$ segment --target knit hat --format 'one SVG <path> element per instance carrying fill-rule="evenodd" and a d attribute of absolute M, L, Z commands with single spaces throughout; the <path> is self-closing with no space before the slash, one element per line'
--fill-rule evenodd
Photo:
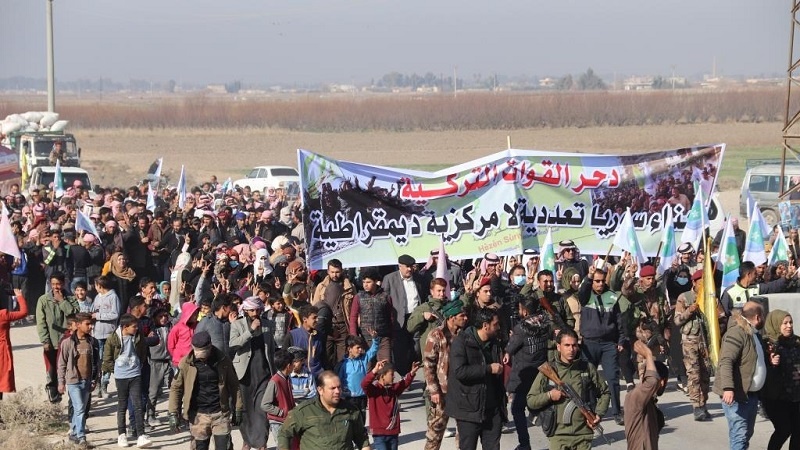
<path fill-rule="evenodd" d="M 463 302 L 458 299 L 449 302 L 445 304 L 442 308 L 442 313 L 445 319 L 453 317 L 463 312 Z"/>
<path fill-rule="evenodd" d="M 191 341 L 191 345 L 195 348 L 202 349 L 211 346 L 211 339 L 210 334 L 206 331 L 201 331 L 194 334 Z"/>

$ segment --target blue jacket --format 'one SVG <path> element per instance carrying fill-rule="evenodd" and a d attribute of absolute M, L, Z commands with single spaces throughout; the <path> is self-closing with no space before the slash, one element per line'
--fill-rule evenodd
<path fill-rule="evenodd" d="M 367 373 L 369 361 L 376 356 L 380 340 L 380 336 L 372 340 L 372 346 L 367 350 L 365 354 L 357 358 L 353 358 L 345 357 L 340 363 L 337 371 L 340 378 L 344 383 L 345 387 L 344 394 L 345 398 L 366 396 L 361 386 L 361 382 Z"/>
<path fill-rule="evenodd" d="M 13 275 L 23 276 L 27 276 L 27 256 L 24 250 L 20 249 L 20 254 L 21 256 L 19 266 L 13 269 L 12 274 Z M 13 257 L 7 256 L 7 261 L 8 259 L 10 267 L 13 263 Z"/>

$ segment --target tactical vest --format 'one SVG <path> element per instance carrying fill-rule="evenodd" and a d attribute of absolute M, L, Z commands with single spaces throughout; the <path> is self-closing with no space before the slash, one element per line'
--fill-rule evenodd
<path fill-rule="evenodd" d="M 737 282 L 727 290 L 728 295 L 731 299 L 731 309 L 742 309 L 744 305 L 750 298 L 759 294 L 759 286 L 755 285 L 745 288 L 741 286 Z"/>
<path fill-rule="evenodd" d="M 376 331 L 378 335 L 385 337 L 391 335 L 391 318 L 389 313 L 390 303 L 388 295 L 382 291 L 372 295 L 366 292 L 359 293 L 359 298 L 360 310 L 359 315 L 361 319 L 361 327 Z"/>
<path fill-rule="evenodd" d="M 696 313 L 693 318 L 690 319 L 681 326 L 681 334 L 688 336 L 699 336 L 702 329 L 702 318 Z M 696 293 L 690 290 L 682 294 L 685 301 L 685 309 L 688 309 L 692 305 L 696 303 L 697 299 Z"/>

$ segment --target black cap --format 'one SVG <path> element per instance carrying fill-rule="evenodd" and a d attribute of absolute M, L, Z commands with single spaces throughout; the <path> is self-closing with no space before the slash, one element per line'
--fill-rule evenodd
<path fill-rule="evenodd" d="M 398 258 L 398 263 L 401 264 L 408 266 L 413 266 L 411 265 L 417 264 L 416 263 L 415 259 L 411 256 L 406 254 L 402 255 Z"/>
<path fill-rule="evenodd" d="M 204 331 L 200 331 L 202 332 L 195 333 L 192 338 L 191 345 L 196 348 L 203 348 L 207 347 L 211 345 L 211 338 L 208 332 Z"/>

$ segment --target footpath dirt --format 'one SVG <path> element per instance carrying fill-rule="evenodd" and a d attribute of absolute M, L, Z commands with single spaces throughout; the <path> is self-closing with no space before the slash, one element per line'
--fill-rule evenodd
<path fill-rule="evenodd" d="M 665 449 L 691 448 L 697 450 L 727 448 L 727 423 L 720 407 L 719 396 L 710 394 L 709 410 L 713 417 L 712 421 L 699 423 L 692 420 L 691 407 L 686 396 L 675 389 L 673 381 L 658 403 L 666 416 L 667 424 L 660 437 L 660 448 Z M 44 363 L 34 324 L 11 327 L 11 340 L 13 344 L 17 389 L 21 390 L 27 387 L 34 387 L 44 400 Z M 402 431 L 400 439 L 400 448 L 406 450 L 421 449 L 424 445 L 426 427 L 424 405 L 422 398 L 422 372 L 410 389 L 402 397 Z M 116 448 L 116 395 L 112 380 L 111 390 L 113 398 L 93 400 L 92 413 L 88 420 L 88 441 L 97 448 L 107 449 Z M 158 404 L 158 414 L 164 421 L 150 434 L 153 444 L 151 448 L 162 449 L 184 449 L 189 448 L 187 431 L 175 434 L 169 431 L 166 421 L 166 401 Z M 603 424 L 607 437 L 613 443 L 609 446 L 601 439 L 594 440 L 594 446 L 602 449 L 619 450 L 626 448 L 623 429 L 607 419 Z M 773 429 L 771 422 L 758 417 L 750 448 L 765 448 Z M 529 427 L 533 449 L 548 449 L 548 443 L 539 427 Z M 501 449 L 513 450 L 518 443 L 515 432 L 511 431 L 502 434 Z M 243 443 L 238 429 L 233 429 L 234 449 L 240 449 Z M 454 438 L 449 438 L 444 441 L 442 449 L 456 449 Z M 65 436 L 53 436 L 54 440 L 67 440 Z M 270 436 L 268 448 L 274 448 L 275 444 Z M 455 423 L 451 420 L 450 428 L 455 429 Z M 62 404 L 66 411 L 66 398 Z"/>

